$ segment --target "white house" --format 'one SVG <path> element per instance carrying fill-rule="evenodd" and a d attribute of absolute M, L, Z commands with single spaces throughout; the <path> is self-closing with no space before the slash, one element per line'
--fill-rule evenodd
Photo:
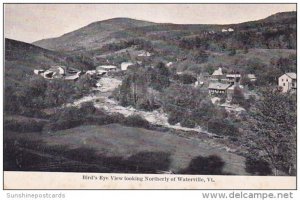
<path fill-rule="evenodd" d="M 172 66 L 173 64 L 173 62 L 169 62 L 165 65 L 168 67 Z"/>
<path fill-rule="evenodd" d="M 220 31 L 224 32 L 228 32 L 228 30 L 227 29 L 223 29 Z"/>
<path fill-rule="evenodd" d="M 42 74 L 45 70 L 43 70 L 35 69 L 34 72 L 34 74 L 38 75 Z"/>
<path fill-rule="evenodd" d="M 125 71 L 125 69 L 126 71 L 128 67 L 134 65 L 132 62 L 122 62 L 121 65 L 121 70 Z"/>
<path fill-rule="evenodd" d="M 151 53 L 147 52 L 148 51 L 144 51 L 139 54 L 137 55 L 140 57 L 147 57 L 151 56 Z"/>
<path fill-rule="evenodd" d="M 248 74 L 247 77 L 249 78 L 251 82 L 255 82 L 257 79 L 255 75 L 256 74 Z"/>
<path fill-rule="evenodd" d="M 65 75 L 66 71 L 66 67 L 64 66 L 53 66 L 51 67 L 43 73 L 41 74 L 44 78 L 49 79 L 57 78 L 61 78 Z"/>
<path fill-rule="evenodd" d="M 296 83 L 297 76 L 296 73 L 290 72 L 291 73 L 286 73 L 279 77 L 278 80 L 278 85 L 282 90 L 283 93 L 285 93 L 291 90 L 296 90 L 297 81 Z"/>
<path fill-rule="evenodd" d="M 230 29 L 229 27 L 228 32 L 233 32 L 235 30 L 231 28 Z"/>

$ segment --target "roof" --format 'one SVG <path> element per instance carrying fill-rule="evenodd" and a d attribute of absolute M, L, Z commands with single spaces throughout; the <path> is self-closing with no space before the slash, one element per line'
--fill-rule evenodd
<path fill-rule="evenodd" d="M 99 68 L 106 69 L 116 69 L 117 67 L 113 65 L 102 65 L 100 66 L 99 66 L 95 69 L 101 69 Z"/>
<path fill-rule="evenodd" d="M 55 72 L 60 74 L 64 74 L 66 70 L 66 67 L 64 66 L 52 66 L 46 71 L 50 71 Z"/>
<path fill-rule="evenodd" d="M 73 75 L 66 76 L 65 79 L 68 80 L 74 80 L 78 78 L 79 78 L 80 74 L 79 76 L 80 72 L 77 72 L 77 74 Z"/>
<path fill-rule="evenodd" d="M 286 75 L 293 79 L 297 79 L 297 77 L 296 73 L 291 72 L 289 73 L 285 73 Z"/>
<path fill-rule="evenodd" d="M 216 76 L 219 75 L 223 75 L 222 68 L 218 68 L 220 69 L 215 70 L 212 75 Z"/>
<path fill-rule="evenodd" d="M 231 78 L 241 77 L 241 74 L 227 74 L 226 77 Z"/>
<path fill-rule="evenodd" d="M 129 62 L 122 62 L 121 65 L 133 65 L 135 63 Z"/>
<path fill-rule="evenodd" d="M 256 78 L 255 74 L 249 74 L 246 76 L 250 79 L 256 79 Z"/>
<path fill-rule="evenodd" d="M 232 84 L 225 84 L 217 82 L 216 83 L 212 82 L 213 83 L 210 83 L 208 87 L 209 89 L 224 90 L 228 89 L 231 85 Z"/>
<path fill-rule="evenodd" d="M 100 74 L 107 73 L 109 71 L 103 70 L 99 69 L 101 70 L 97 70 L 97 73 Z"/>

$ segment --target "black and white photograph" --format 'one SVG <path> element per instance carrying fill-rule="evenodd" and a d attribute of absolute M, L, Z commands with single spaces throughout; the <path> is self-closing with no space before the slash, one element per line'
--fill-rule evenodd
<path fill-rule="evenodd" d="M 296 4 L 114 4 L 26 4 L 8 3 L 3 5 L 4 26 L 3 75 L 3 172 L 56 172 L 84 174 L 88 178 L 90 174 L 149 175 L 174 177 L 178 175 L 235 177 L 239 176 L 254 177 L 296 177 L 297 143 L 297 17 Z"/>

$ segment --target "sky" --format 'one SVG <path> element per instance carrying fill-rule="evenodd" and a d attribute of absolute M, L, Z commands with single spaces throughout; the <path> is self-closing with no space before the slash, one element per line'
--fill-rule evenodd
<path fill-rule="evenodd" d="M 4 4 L 4 33 L 6 38 L 13 39 L 30 43 L 38 40 L 47 38 L 58 37 L 66 33 L 70 32 L 94 22 L 117 17 L 124 17 L 161 23 L 192 24 L 230 24 L 256 20 L 264 18 L 279 12 L 292 11 L 296 11 L 296 4 Z"/>

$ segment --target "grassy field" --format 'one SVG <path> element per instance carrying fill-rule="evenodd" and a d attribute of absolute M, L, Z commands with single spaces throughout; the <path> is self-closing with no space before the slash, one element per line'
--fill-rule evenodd
<path fill-rule="evenodd" d="M 244 169 L 244 158 L 209 145 L 198 139 L 190 139 L 177 136 L 166 132 L 162 132 L 147 130 L 140 128 L 127 127 L 117 124 L 111 124 L 103 126 L 82 126 L 71 129 L 60 131 L 50 135 L 24 134 L 18 134 L 18 136 L 11 134 L 6 141 L 10 141 L 11 139 L 25 141 L 27 152 L 34 158 L 31 162 L 30 170 L 35 170 L 39 171 L 38 167 L 45 171 L 49 170 L 54 171 L 49 167 L 48 169 L 46 164 L 51 157 L 52 159 L 50 166 L 56 165 L 55 171 L 66 171 L 65 167 L 67 163 L 73 163 L 75 168 L 68 166 L 68 171 L 90 171 L 103 172 L 156 173 L 170 170 L 176 173 L 180 173 L 187 168 L 191 167 L 191 161 L 197 159 L 204 160 L 204 167 L 210 166 L 208 170 L 213 170 L 220 167 L 218 174 L 247 174 Z M 208 157 L 214 155 L 217 160 L 225 164 L 220 166 L 213 166 L 214 160 L 210 161 Z M 33 138 L 37 141 L 38 137 L 43 143 L 32 147 L 28 145 Z M 45 158 L 35 158 L 45 154 Z M 34 164 L 37 160 L 36 170 Z M 210 172 L 204 171 L 204 174 Z M 46 146 L 48 150 L 45 150 Z"/>

